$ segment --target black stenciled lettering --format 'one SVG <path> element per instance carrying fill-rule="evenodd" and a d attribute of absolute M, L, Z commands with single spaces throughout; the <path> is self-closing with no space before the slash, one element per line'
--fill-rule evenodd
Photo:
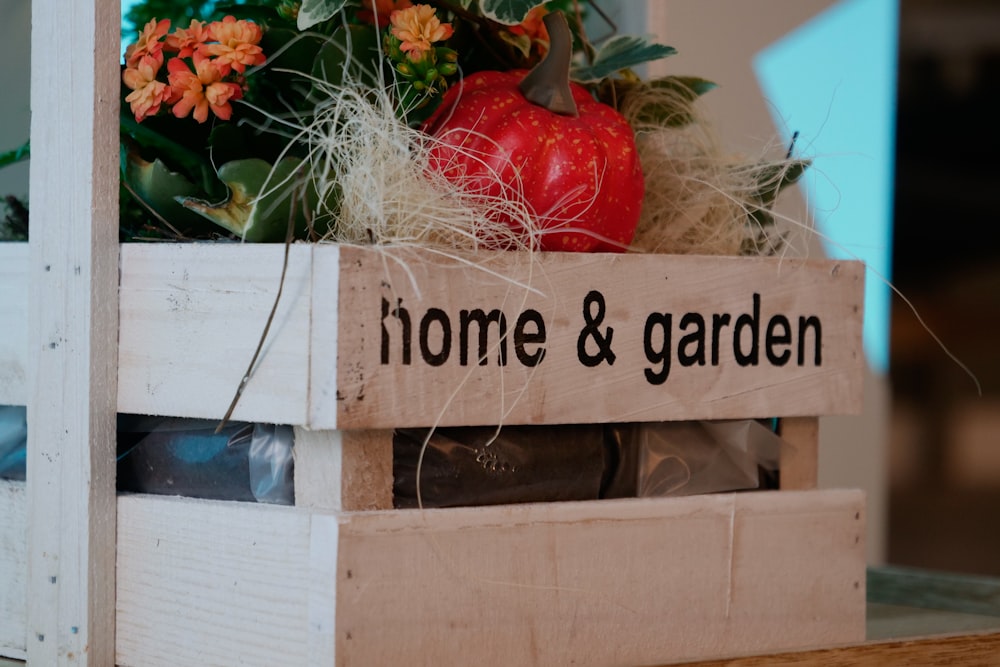
<path fill-rule="evenodd" d="M 483 366 L 487 365 L 489 324 L 497 323 L 499 351 L 499 366 L 507 366 L 507 323 L 506 316 L 498 309 L 491 310 L 488 314 L 482 309 L 476 309 L 472 310 L 460 310 L 460 365 L 465 366 L 469 364 L 469 331 L 471 323 L 476 323 L 478 327 L 478 353 L 477 357 L 479 365 Z"/>
<path fill-rule="evenodd" d="M 546 331 L 544 321 L 540 313 L 533 309 L 526 309 L 517 319 L 513 335 L 515 355 L 520 363 L 527 367 L 534 367 L 541 363 L 546 351 L 543 346 L 530 353 L 525 350 L 525 345 L 544 345 L 546 338 Z M 530 324 L 534 324 L 534 332 L 526 331 L 525 327 Z"/>
<path fill-rule="evenodd" d="M 744 313 L 737 318 L 733 330 L 733 349 L 736 362 L 741 366 L 756 366 L 759 362 L 759 344 L 760 294 L 754 292 L 752 315 Z M 749 353 L 743 351 L 743 331 L 749 327 L 751 345 Z"/>
<path fill-rule="evenodd" d="M 651 313 L 646 320 L 644 328 L 643 345 L 646 358 L 651 364 L 660 364 L 659 369 L 651 368 L 644 369 L 644 373 L 647 380 L 651 385 L 661 385 L 666 381 L 670 373 L 671 361 L 671 337 L 672 317 L 671 313 Z M 658 329 L 660 333 L 658 337 L 660 345 L 655 345 L 654 334 Z"/>
<path fill-rule="evenodd" d="M 780 346 L 789 346 L 791 342 L 791 329 L 789 319 L 783 315 L 779 314 L 772 317 L 768 323 L 765 334 L 765 352 L 768 359 L 773 365 L 782 366 L 788 362 L 791 356 L 791 350 L 785 348 L 779 352 L 775 349 Z M 776 330 L 780 328 L 780 333 Z"/>
<path fill-rule="evenodd" d="M 681 331 L 688 331 L 693 325 L 694 329 L 679 339 L 677 355 L 679 363 L 683 366 L 688 367 L 696 364 L 701 366 L 705 365 L 705 321 L 703 316 L 694 312 L 688 312 L 681 319 L 679 327 Z M 694 351 L 687 351 L 693 346 Z"/>
<path fill-rule="evenodd" d="M 814 347 L 814 366 L 820 366 L 822 362 L 822 335 L 821 322 L 817 316 L 810 316 L 808 317 L 800 316 L 798 320 L 798 349 L 797 362 L 799 366 L 803 366 L 805 362 L 805 346 L 806 332 L 810 327 L 813 331 Z"/>
<path fill-rule="evenodd" d="M 713 314 L 712 323 L 711 363 L 714 366 L 718 366 L 720 362 L 720 333 L 722 328 L 729 325 L 731 320 L 731 315 L 725 313 L 721 314 Z"/>
<path fill-rule="evenodd" d="M 421 319 L 419 334 L 419 345 L 422 358 L 430 366 L 440 366 L 447 362 L 450 353 L 452 336 L 450 319 L 444 311 L 438 308 L 430 308 Z M 434 321 L 438 323 L 441 329 L 441 335 L 440 350 L 435 353 L 430 350 L 429 334 L 431 325 Z"/>
<path fill-rule="evenodd" d="M 411 325 L 410 316 L 407 310 L 401 306 L 401 300 L 396 306 L 390 310 L 391 304 L 382 296 L 381 303 L 381 365 L 388 365 L 390 361 L 390 334 L 386 327 L 386 319 L 391 315 L 400 322 L 401 336 L 402 364 L 407 365 L 411 364 Z"/>
<path fill-rule="evenodd" d="M 596 290 L 592 290 L 584 297 L 583 308 L 583 313 L 585 324 L 578 338 L 577 350 L 579 362 L 587 367 L 595 367 L 605 360 L 611 366 L 615 362 L 616 356 L 611 347 L 614 329 L 609 326 L 603 334 L 599 328 L 603 321 L 606 307 L 603 294 Z M 594 354 L 590 354 L 587 350 L 587 339 L 592 339 L 596 344 L 599 350 Z M 596 312 L 591 312 L 596 305 Z"/>

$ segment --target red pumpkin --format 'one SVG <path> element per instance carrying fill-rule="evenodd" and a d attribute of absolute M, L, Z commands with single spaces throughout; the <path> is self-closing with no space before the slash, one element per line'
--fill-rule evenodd
<path fill-rule="evenodd" d="M 578 115 L 563 115 L 528 100 L 519 87 L 526 74 L 525 70 L 504 72 L 488 71 L 469 75 L 447 92 L 440 106 L 423 127 L 441 143 L 431 150 L 431 167 L 467 188 L 500 197 L 501 191 L 520 192 L 541 233 L 532 248 L 559 251 L 623 251 L 634 237 L 644 191 L 644 182 L 631 126 L 615 109 L 596 101 L 581 85 L 569 84 Z M 519 225 L 502 214 L 496 216 L 515 229 Z"/>

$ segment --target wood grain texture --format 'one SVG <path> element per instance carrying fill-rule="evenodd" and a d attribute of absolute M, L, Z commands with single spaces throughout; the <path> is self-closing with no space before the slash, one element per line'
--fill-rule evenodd
<path fill-rule="evenodd" d="M 392 431 L 314 431 L 302 428 L 295 428 L 295 504 L 299 507 L 340 511 L 351 511 L 391 509 L 393 488 Z"/>
<path fill-rule="evenodd" d="M 801 490 L 816 489 L 818 481 L 819 418 L 815 417 L 786 417 L 778 421 L 778 433 L 782 441 L 780 452 L 780 487 L 784 490 Z"/>
<path fill-rule="evenodd" d="M 393 432 L 389 430 L 374 430 L 372 431 L 344 431 L 342 442 L 343 449 L 342 462 L 342 509 L 350 511 L 379 510 L 393 509 Z"/>
<path fill-rule="evenodd" d="M 118 405 L 120 412 L 219 419 L 224 415 L 252 358 L 272 308 L 279 287 L 285 249 L 279 245 L 226 244 L 134 245 L 122 246 L 121 316 Z M 307 423 L 311 256 L 309 245 L 292 246 L 282 296 L 263 352 L 232 418 L 289 424 Z"/>
<path fill-rule="evenodd" d="M 27 398 L 27 329 L 29 248 L 27 243 L 0 243 L 0 405 L 25 405 Z"/>
<path fill-rule="evenodd" d="M 946 665 L 958 667 L 995 667 L 1000 651 L 1000 632 L 976 633 L 898 641 L 876 642 L 859 645 L 810 651 L 687 663 L 693 667 L 785 667 L 815 665 L 827 667 L 909 667 L 913 665 Z"/>
<path fill-rule="evenodd" d="M 0 656 L 22 659 L 26 658 L 27 580 L 27 507 L 25 483 L 0 479 Z"/>
<path fill-rule="evenodd" d="M 861 315 L 862 266 L 848 262 L 666 256 L 549 254 L 533 259 L 521 253 L 484 253 L 475 257 L 478 268 L 425 251 L 305 245 L 293 247 L 293 261 L 270 343 L 237 409 L 236 417 L 330 429 L 392 428 L 405 426 L 591 422 L 816 415 L 855 411 L 860 404 L 862 376 Z M 280 246 L 191 245 L 123 247 L 119 403 L 120 411 L 220 418 L 238 385 L 271 307 L 284 253 Z M 786 316 L 796 331 L 799 317 L 818 317 L 823 328 L 818 364 L 811 330 L 805 329 L 804 364 L 798 365 L 794 331 L 784 365 L 766 363 L 766 325 L 776 315 Z M 614 362 L 585 367 L 578 348 L 587 317 L 596 318 L 596 303 L 584 314 L 583 302 L 591 290 L 601 291 L 605 306 L 602 324 L 594 326 L 603 337 L 611 327 Z M 651 313 L 673 316 L 671 367 L 663 385 L 647 382 L 645 371 L 661 367 L 649 361 L 645 344 L 647 319 Z M 705 318 L 704 364 L 681 365 L 676 348 L 695 325 L 679 323 L 689 311 Z M 741 316 L 759 322 L 757 361 L 737 364 L 732 331 Z M 486 328 L 484 365 L 479 365 L 479 328 L 473 318 L 477 309 L 505 317 L 508 336 L 500 343 L 497 320 Z M 449 317 L 452 338 L 449 358 L 437 366 L 425 362 L 420 348 L 440 352 L 443 317 Z M 711 361 L 714 314 L 731 318 L 718 332 L 718 365 Z M 590 334 L 583 335 L 584 355 L 598 354 Z M 516 322 L 526 311 L 535 310 L 538 320 L 523 320 L 519 339 Z M 544 356 L 533 368 L 522 361 L 544 349 Z M 658 331 L 654 325 L 649 343 L 662 348 Z M 502 347 L 507 347 L 507 365 L 498 365 Z M 539 323 L 546 328 L 544 344 L 537 339 Z M 749 351 L 752 337 L 746 329 L 743 344 Z M 440 310 L 426 323 L 423 317 L 433 308 Z M 686 350 L 693 355 L 697 343 L 688 341 Z M 404 361 L 404 336 L 410 353 Z M 469 351 L 463 366 L 461 348 Z"/>
<path fill-rule="evenodd" d="M 130 495 L 119 499 L 118 662 L 123 665 L 232 664 L 335 664 L 630 665 L 864 641 L 864 612 L 863 499 L 857 491 L 811 491 L 416 511 L 412 510 L 334 514 L 294 508 Z"/>
<path fill-rule="evenodd" d="M 862 641 L 864 637 L 863 501 L 860 492 L 821 491 L 769 493 L 443 510 L 368 513 L 350 516 L 341 527 L 338 577 L 337 664 L 404 664 L 631 665 Z"/>
<path fill-rule="evenodd" d="M 321 565 L 337 558 L 335 554 L 313 554 L 310 546 L 311 524 L 310 513 L 286 507 L 145 496 L 124 496 L 119 499 L 117 613 L 118 621 L 117 664 L 130 667 L 193 665 L 245 665 L 250 666 L 309 665 L 310 600 L 316 588 L 330 594 L 333 581 L 314 578 L 310 568 L 313 561 Z"/>
<path fill-rule="evenodd" d="M 860 263 L 688 256 L 546 254 L 533 260 L 520 253 L 477 254 L 478 268 L 415 250 L 344 248 L 339 253 L 340 278 L 336 426 L 343 428 L 535 423 L 571 423 L 814 415 L 857 411 L 860 407 L 863 357 L 860 336 L 863 269 Z M 546 329 L 545 343 L 525 346 L 526 354 L 544 347 L 544 358 L 533 368 L 516 359 L 514 340 L 499 342 L 497 323 L 490 326 L 483 363 L 479 363 L 479 328 L 470 318 L 464 343 L 460 320 L 476 309 L 505 315 L 509 339 L 516 339 L 516 321 L 531 308 L 540 316 Z M 773 365 L 765 358 L 765 327 L 776 316 L 786 317 L 794 331 L 785 364 Z M 738 365 L 733 343 L 735 323 L 742 315 L 760 322 L 758 361 Z M 648 324 L 650 314 L 671 315 L 672 365 L 662 385 L 647 381 L 647 372 L 664 370 L 646 355 L 663 348 L 662 328 Z M 677 358 L 683 335 L 697 335 L 697 321 L 680 324 L 688 312 L 702 316 L 704 363 L 681 364 Z M 821 359 L 817 365 L 810 330 L 805 330 L 804 365 L 797 364 L 797 322 L 814 316 L 822 325 Z M 601 354 L 588 326 L 604 338 L 612 328 L 611 350 L 616 357 L 586 368 L 582 358 Z M 587 299 L 594 289 L 602 295 L 603 308 Z M 718 345 L 713 345 L 715 314 L 720 315 Z M 697 357 L 697 341 L 689 340 L 685 352 Z M 750 350 L 750 331 L 742 330 L 745 350 Z M 335 406 L 313 405 L 313 416 Z M 324 248 L 318 247 L 314 261 L 321 266 Z M 711 347 L 718 347 L 718 363 L 713 365 Z M 506 345 L 507 365 L 498 361 Z M 450 342 L 445 342 L 443 330 L 449 327 Z"/>
<path fill-rule="evenodd" d="M 72 2 L 32 2 L 32 44 L 59 44 L 58 48 L 33 48 L 31 63 L 31 159 L 30 164 L 31 226 L 29 264 L 27 378 L 28 464 L 28 657 L 31 665 L 110 665 L 114 662 L 115 520 L 115 451 L 118 319 L 118 114 L 120 83 L 120 6 L 117 0 L 80 0 Z"/>

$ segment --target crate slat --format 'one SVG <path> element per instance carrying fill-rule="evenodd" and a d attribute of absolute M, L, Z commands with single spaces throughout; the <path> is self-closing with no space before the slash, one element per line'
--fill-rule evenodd
<path fill-rule="evenodd" d="M 831 645 L 864 641 L 864 494 L 856 491 L 807 491 L 436 510 L 327 514 L 299 509 L 140 496 L 119 499 L 118 662 L 123 665 L 230 664 L 529 664 L 629 665 Z"/>
<path fill-rule="evenodd" d="M 0 555 L 0 656 L 25 660 L 26 656 L 27 566 L 27 507 L 24 483 L 0 479 Z"/>
<path fill-rule="evenodd" d="M 119 94 L 121 84 L 120 51 L 121 12 L 118 0 L 77 0 L 73 2 L 33 2 L 31 14 L 31 108 L 29 181 L 31 225 L 29 247 L 26 356 L 28 441 L 27 462 L 28 528 L 28 658 L 32 665 L 77 666 L 111 665 L 114 659 L 115 521 L 115 428 L 118 324 Z M 45 43 L 60 44 L 58 49 L 40 48 Z"/>
<path fill-rule="evenodd" d="M 839 414 L 859 411 L 862 392 L 861 308 L 864 268 L 857 262 L 755 258 L 617 255 L 481 253 L 476 264 L 419 250 L 300 245 L 292 248 L 292 262 L 269 342 L 236 412 L 237 418 L 282 422 L 319 429 L 372 429 L 416 426 L 676 420 Z M 284 249 L 279 246 L 123 246 L 119 409 L 124 412 L 217 418 L 225 411 L 258 342 L 277 290 Z M 669 368 L 660 354 L 670 331 Z M 599 347 L 611 329 L 609 353 Z M 502 320 L 508 337 L 499 339 Z"/>

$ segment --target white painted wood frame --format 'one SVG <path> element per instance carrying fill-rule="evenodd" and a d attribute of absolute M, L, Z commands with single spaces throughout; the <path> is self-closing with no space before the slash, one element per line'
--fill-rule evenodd
<path fill-rule="evenodd" d="M 115 619 L 114 613 L 116 536 L 115 462 L 118 302 L 118 141 L 120 10 L 118 0 L 39 0 L 32 3 L 31 108 L 31 158 L 30 169 L 31 223 L 28 264 L 27 404 L 28 408 L 28 577 L 27 658 L 34 665 L 114 665 Z"/>

